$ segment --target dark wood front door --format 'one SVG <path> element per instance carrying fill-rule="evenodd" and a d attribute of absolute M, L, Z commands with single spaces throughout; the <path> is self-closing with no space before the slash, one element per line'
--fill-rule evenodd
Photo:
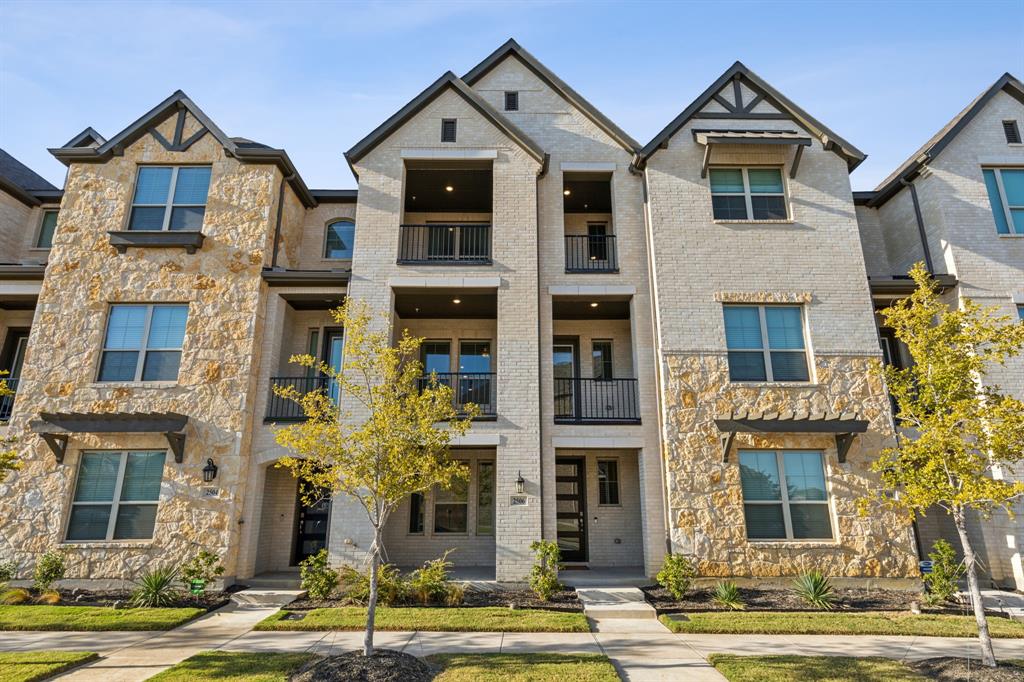
<path fill-rule="evenodd" d="M 310 506 L 305 505 L 301 492 L 304 485 L 300 480 L 298 488 L 299 492 L 297 500 L 296 529 L 294 548 L 293 565 L 297 565 L 310 556 L 314 555 L 326 547 L 330 508 L 330 498 L 325 496 L 319 501 Z"/>
<path fill-rule="evenodd" d="M 556 495 L 557 541 L 561 554 L 561 560 L 568 562 L 584 562 L 588 560 L 587 547 L 585 491 L 585 467 L 583 458 L 558 458 L 556 462 Z"/>

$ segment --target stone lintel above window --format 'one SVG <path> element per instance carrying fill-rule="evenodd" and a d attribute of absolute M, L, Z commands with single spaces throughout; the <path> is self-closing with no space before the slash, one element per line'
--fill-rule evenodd
<path fill-rule="evenodd" d="M 793 304 L 810 303 L 813 298 L 812 292 L 790 292 L 768 291 L 759 291 L 755 292 L 715 292 L 714 297 L 715 302 L 728 303 L 773 304 Z"/>

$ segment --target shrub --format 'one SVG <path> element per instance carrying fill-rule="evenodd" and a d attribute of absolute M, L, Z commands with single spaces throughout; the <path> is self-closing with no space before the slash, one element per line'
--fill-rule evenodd
<path fill-rule="evenodd" d="M 33 589 L 38 592 L 44 592 L 50 589 L 54 583 L 64 578 L 66 572 L 65 557 L 64 553 L 59 550 L 49 550 L 39 558 L 35 567 L 33 577 Z"/>
<path fill-rule="evenodd" d="M 328 555 L 326 549 L 322 549 L 316 554 L 308 557 L 300 563 L 301 588 L 307 591 L 310 597 L 314 599 L 327 599 L 338 585 L 339 576 L 338 572 L 328 566 Z"/>
<path fill-rule="evenodd" d="M 964 566 L 956 560 L 955 550 L 948 541 L 940 539 L 933 544 L 932 551 L 928 555 L 932 562 L 932 573 L 922 576 L 928 592 L 927 599 L 930 603 L 937 604 L 953 600 L 959 593 L 958 581 L 964 572 Z"/>
<path fill-rule="evenodd" d="M 535 561 L 528 578 L 530 588 L 540 601 L 548 601 L 562 586 L 558 579 L 558 564 L 560 560 L 560 550 L 555 542 L 542 540 L 533 542 L 530 546 L 535 555 Z"/>
<path fill-rule="evenodd" d="M 134 607 L 147 607 L 152 608 L 169 606 L 175 603 L 180 596 L 174 585 L 178 578 L 177 569 L 169 568 L 158 568 L 143 574 L 131 596 L 130 605 Z"/>
<path fill-rule="evenodd" d="M 61 596 L 59 592 L 51 589 L 42 592 L 36 597 L 35 602 L 39 604 L 50 605 L 54 605 L 59 604 L 61 600 Z"/>
<path fill-rule="evenodd" d="M 204 549 L 183 566 L 180 571 L 181 581 L 185 588 L 197 594 L 201 594 L 208 584 L 224 573 L 225 567 L 220 563 L 217 555 Z"/>
<path fill-rule="evenodd" d="M 734 610 L 741 610 L 745 609 L 745 604 L 740 594 L 739 589 L 735 583 L 731 581 L 720 581 L 716 586 L 712 596 L 712 601 L 721 606 Z"/>
<path fill-rule="evenodd" d="M 403 578 L 398 568 L 390 564 L 381 564 L 378 570 L 378 603 L 385 606 L 391 606 L 402 603 L 408 595 L 408 584 Z M 340 569 L 340 580 L 342 584 L 342 591 L 345 599 L 353 604 L 365 605 L 369 602 L 370 584 L 369 572 L 363 573 L 352 567 L 346 566 Z"/>
<path fill-rule="evenodd" d="M 833 603 L 833 589 L 829 579 L 816 569 L 800 574 L 794 581 L 794 592 L 810 606 L 831 611 Z"/>
<path fill-rule="evenodd" d="M 4 586 L 16 577 L 17 573 L 17 564 L 13 559 L 8 561 L 0 562 L 0 587 Z"/>
<path fill-rule="evenodd" d="M 458 583 L 449 583 L 444 598 L 444 604 L 451 607 L 462 604 L 465 596 L 466 589 L 465 585 Z"/>
<path fill-rule="evenodd" d="M 11 588 L 0 593 L 0 604 L 9 605 L 13 605 L 22 604 L 30 600 L 31 597 L 29 592 L 22 588 Z"/>
<path fill-rule="evenodd" d="M 425 562 L 421 568 L 415 570 L 408 582 L 408 593 L 421 604 L 439 603 L 445 600 L 449 590 L 448 571 L 453 564 L 446 560 L 451 549 L 439 558 Z"/>
<path fill-rule="evenodd" d="M 689 588 L 696 573 L 691 561 L 681 554 L 673 554 L 666 557 L 663 567 L 656 576 L 657 583 L 670 592 L 675 599 L 681 600 Z"/>

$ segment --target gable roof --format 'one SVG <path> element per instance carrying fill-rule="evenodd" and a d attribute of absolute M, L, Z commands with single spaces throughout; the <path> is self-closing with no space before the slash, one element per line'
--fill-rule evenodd
<path fill-rule="evenodd" d="M 541 147 L 526 134 L 488 104 L 463 81 L 449 70 L 397 112 L 348 150 L 344 155 L 351 167 L 409 120 L 447 90 L 452 90 L 458 94 L 495 126 L 541 164 L 546 171 L 547 156 Z"/>
<path fill-rule="evenodd" d="M 88 127 L 63 145 L 64 148 L 77 147 L 97 147 L 105 143 L 107 140 L 91 127 Z"/>
<path fill-rule="evenodd" d="M 904 181 L 910 180 L 918 174 L 922 168 L 939 155 L 988 103 L 996 94 L 1003 91 L 1024 104 L 1024 84 L 1007 71 L 993 85 L 979 95 L 877 186 L 870 205 L 877 207 L 883 204 L 901 189 Z"/>
<path fill-rule="evenodd" d="M 630 136 L 515 41 L 510 39 L 464 75 L 462 80 L 471 87 L 508 57 L 515 57 L 551 88 L 580 111 L 626 150 L 635 154 L 640 147 L 639 143 Z"/>
<path fill-rule="evenodd" d="M 207 134 L 212 135 L 223 147 L 227 155 L 234 157 L 241 162 L 274 164 L 279 168 L 303 204 L 308 207 L 316 206 L 316 202 L 285 151 L 240 138 L 229 138 L 182 90 L 178 90 L 110 139 L 104 141 L 92 128 L 88 128 L 61 147 L 49 149 L 50 153 L 66 165 L 76 162 L 91 163 L 103 162 L 123 153 L 123 149 L 149 133 L 169 151 L 184 151 Z M 174 115 L 178 116 L 175 132 L 171 141 L 166 139 L 155 129 Z M 203 126 L 195 134 L 183 139 L 185 112 L 190 114 Z M 82 146 L 90 137 L 94 143 L 99 142 L 97 146 Z"/>
<path fill-rule="evenodd" d="M 0 189 L 6 192 L 28 206 L 38 206 L 46 199 L 61 194 L 59 189 L 5 151 L 0 148 Z"/>
<path fill-rule="evenodd" d="M 779 91 L 758 76 L 742 63 L 737 61 L 649 142 L 639 152 L 637 166 L 642 168 L 648 159 L 652 156 L 691 119 L 696 117 L 706 105 L 715 99 L 718 94 L 730 81 L 737 79 L 756 93 L 760 99 L 768 102 L 816 136 L 825 146 L 826 150 L 833 151 L 845 159 L 851 172 L 865 159 L 866 155 L 790 100 Z M 738 118 L 778 118 L 772 114 L 755 114 L 748 110 L 733 115 Z M 722 118 L 733 117 L 723 114 Z"/>

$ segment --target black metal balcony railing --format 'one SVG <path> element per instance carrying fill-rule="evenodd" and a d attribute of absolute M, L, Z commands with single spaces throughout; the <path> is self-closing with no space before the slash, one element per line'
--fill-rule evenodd
<path fill-rule="evenodd" d="M 556 378 L 554 382 L 554 403 L 555 421 L 559 423 L 641 423 L 637 398 L 637 380 L 632 378 L 602 379 Z"/>
<path fill-rule="evenodd" d="M 16 395 L 12 394 L 0 397 L 0 421 L 7 421 L 10 419 Z M 16 392 L 18 387 L 19 379 L 15 378 L 8 378 L 0 377 L 4 382 L 8 390 Z"/>
<path fill-rule="evenodd" d="M 293 376 L 289 377 L 271 377 L 266 414 L 264 420 L 268 422 L 305 421 L 306 417 L 300 405 L 294 401 L 277 395 L 272 388 L 276 385 L 283 387 L 293 387 L 301 394 L 328 388 L 328 378 L 323 376 Z"/>
<path fill-rule="evenodd" d="M 465 405 L 469 403 L 475 403 L 480 409 L 480 417 L 494 417 L 496 413 L 496 373 L 436 373 L 438 383 L 450 386 L 453 390 L 453 403 L 457 412 L 462 413 Z M 430 384 L 430 376 L 424 376 L 419 381 L 420 390 Z"/>
<path fill-rule="evenodd" d="M 618 272 L 616 240 L 614 235 L 572 235 L 565 237 L 566 271 L 572 273 L 597 272 Z"/>
<path fill-rule="evenodd" d="M 491 224 L 402 224 L 400 228 L 400 241 L 398 259 L 398 264 L 453 264 L 457 265 L 491 264 Z"/>

